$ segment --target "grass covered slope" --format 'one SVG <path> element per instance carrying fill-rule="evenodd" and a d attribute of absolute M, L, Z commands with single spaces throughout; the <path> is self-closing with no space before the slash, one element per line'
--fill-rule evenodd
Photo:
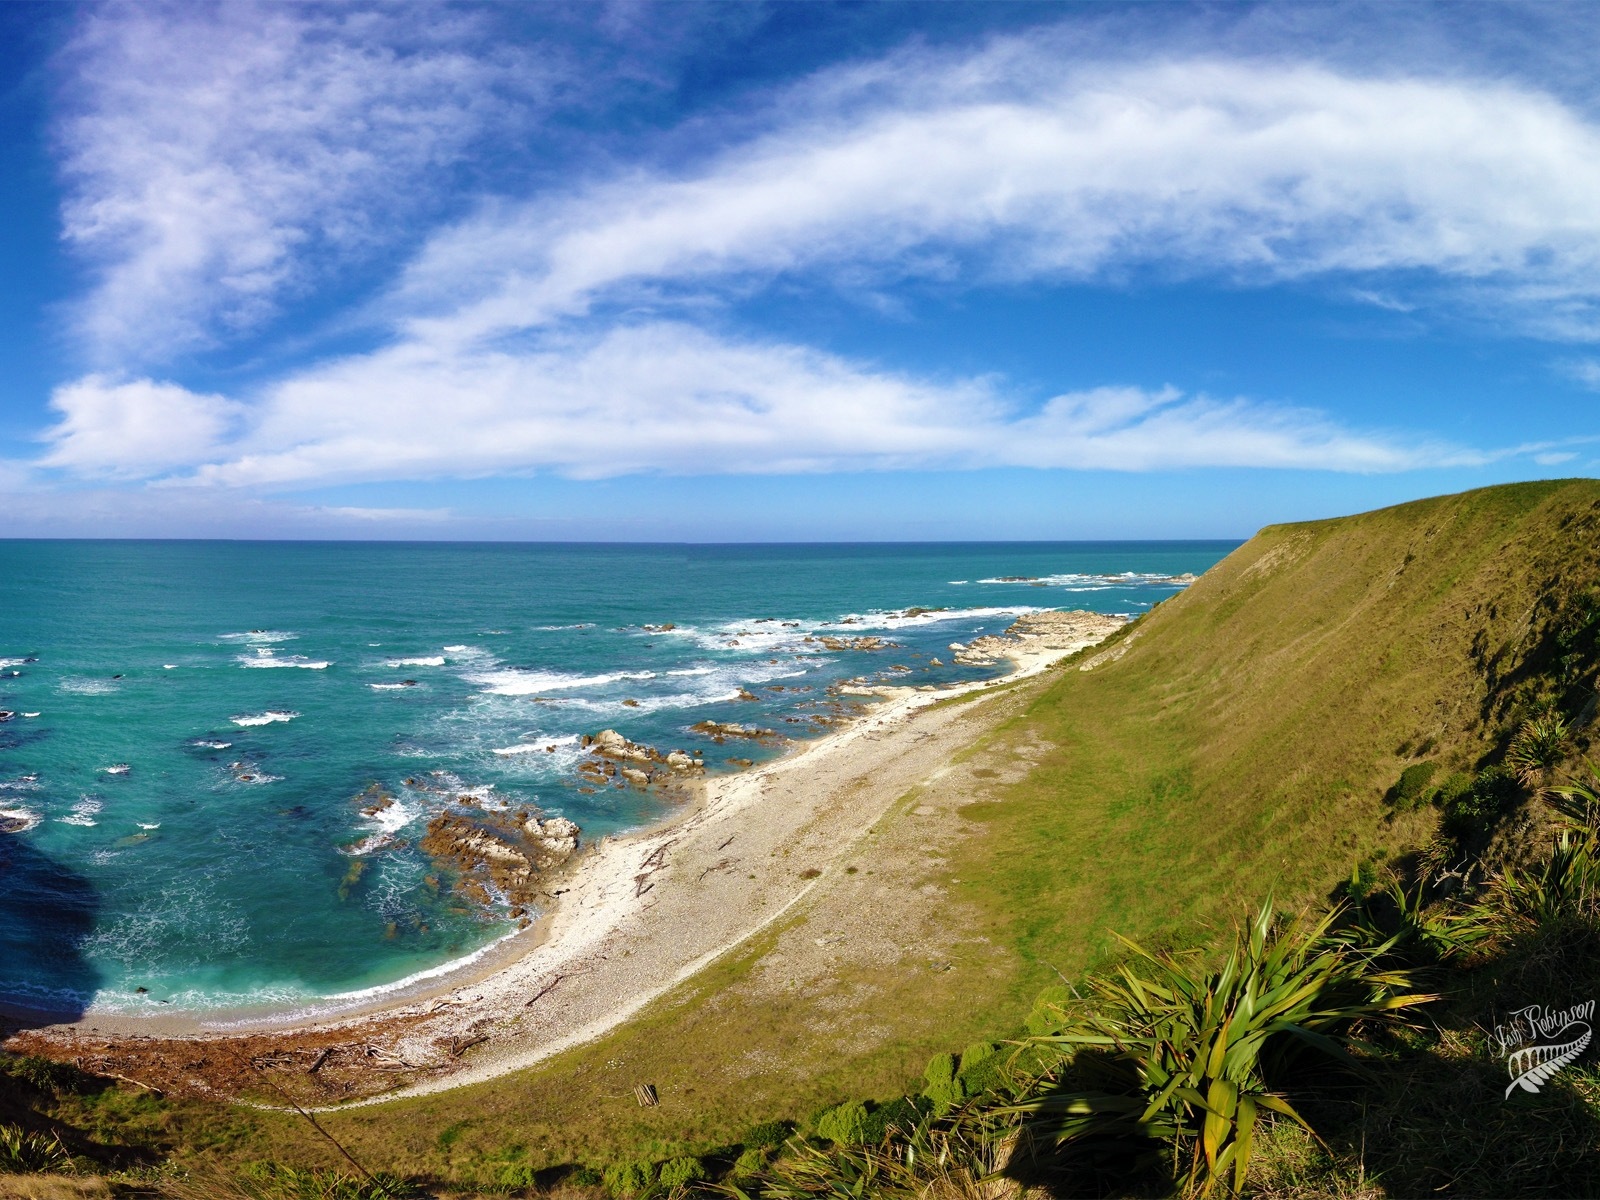
<path fill-rule="evenodd" d="M 1112 950 L 1109 929 L 1169 945 L 1210 939 L 1204 928 L 1247 908 L 1269 890 L 1297 900 L 1325 894 L 1363 860 L 1427 843 L 1438 819 L 1431 809 L 1393 817 L 1382 799 L 1408 765 L 1428 759 L 1445 769 L 1470 765 L 1509 740 L 1531 680 L 1557 656 L 1563 620 L 1587 589 L 1600 582 L 1600 481 L 1576 480 L 1490 488 L 1332 520 L 1267 527 L 1184 593 L 1155 608 L 1116 645 L 1074 665 L 1000 736 L 1046 742 L 1054 747 L 1028 778 L 1005 791 L 1002 803 L 969 808 L 988 834 L 972 841 L 959 873 L 1001 937 L 1035 964 L 1022 989 L 1049 982 L 1053 966 L 1071 974 Z"/>

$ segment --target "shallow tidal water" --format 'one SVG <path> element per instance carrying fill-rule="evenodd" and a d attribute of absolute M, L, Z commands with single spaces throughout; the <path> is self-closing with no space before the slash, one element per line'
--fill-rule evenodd
<path fill-rule="evenodd" d="M 711 546 L 0 541 L 0 712 L 0 846 L 0 997 L 75 1011 L 283 1007 L 389 986 L 479 951 L 516 928 L 504 911 L 462 903 L 414 843 L 450 794 L 572 818 L 588 840 L 661 818 L 665 803 L 633 788 L 581 789 L 579 737 L 608 727 L 661 749 L 701 750 L 712 771 L 782 752 L 779 744 L 715 744 L 689 727 L 704 720 L 763 725 L 797 738 L 821 734 L 829 684 L 856 678 L 903 685 L 944 684 L 1002 673 L 1006 669 L 951 666 L 949 644 L 1004 630 L 1016 614 L 1050 607 L 1136 614 L 1178 590 L 1170 576 L 1204 571 L 1236 546 L 1233 542 Z M 891 639 L 894 649 L 829 651 L 817 637 Z M 376 783 L 399 803 L 368 817 L 355 798 Z"/>

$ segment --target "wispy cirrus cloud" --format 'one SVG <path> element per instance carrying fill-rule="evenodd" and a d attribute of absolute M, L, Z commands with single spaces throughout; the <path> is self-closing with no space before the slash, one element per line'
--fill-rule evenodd
<path fill-rule="evenodd" d="M 64 182 L 63 235 L 96 280 L 75 311 L 76 324 L 94 359 L 117 367 L 159 360 L 261 327 L 291 298 L 405 234 L 405 219 L 427 209 L 456 160 L 491 123 L 515 123 L 518 105 L 549 87 L 553 73 L 521 51 L 482 48 L 471 16 L 436 7 L 369 10 L 251 3 L 109 5 L 90 12 L 61 58 L 63 112 L 56 133 Z"/>
<path fill-rule="evenodd" d="M 1114 280 L 1134 271 L 1266 283 L 1323 276 L 1343 281 L 1406 271 L 1473 304 L 1498 303 L 1527 323 L 1567 335 L 1584 326 L 1600 287 L 1600 128 L 1552 97 L 1512 83 L 1441 78 L 1367 77 L 1319 65 L 1203 58 L 1144 64 L 1067 63 L 1010 40 L 965 59 L 909 59 L 819 91 L 825 98 L 792 106 L 798 114 L 685 170 L 636 173 L 523 205 L 501 203 L 435 238 L 406 272 L 394 303 L 415 337 L 461 340 L 581 316 L 608 302 L 660 304 L 674 293 L 758 287 L 773 279 L 897 283 L 918 276 L 969 287 L 1008 281 Z M 1389 306 L 1416 303 L 1385 286 Z"/>

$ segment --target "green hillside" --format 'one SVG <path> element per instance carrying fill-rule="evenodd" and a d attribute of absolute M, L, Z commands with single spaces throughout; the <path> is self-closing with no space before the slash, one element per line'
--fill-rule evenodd
<path fill-rule="evenodd" d="M 1409 764 L 1436 760 L 1441 776 L 1502 750 L 1561 650 L 1556 639 L 1600 580 L 1600 481 L 1578 480 L 1495 487 L 1332 520 L 1267 527 L 1185 592 L 1150 612 L 1111 653 L 1122 656 L 1088 670 L 1070 668 L 1002 735 L 1046 740 L 1056 748 L 1001 804 L 972 810 L 986 817 L 992 836 L 975 843 L 967 873 L 1019 951 L 1070 972 L 1109 947 L 1106 929 L 1176 941 L 1199 936 L 1205 923 L 1232 916 L 1268 890 L 1303 899 L 1324 895 L 1368 855 L 1420 847 L 1432 837 L 1439 818 L 1431 808 L 1394 819 L 1382 799 Z M 1564 700 L 1578 713 L 1594 686 L 1592 662 Z"/>
<path fill-rule="evenodd" d="M 1322 907 L 1356 875 L 1359 892 L 1427 862 L 1470 860 L 1478 876 L 1549 846 L 1527 787 L 1485 791 L 1510 743 L 1531 715 L 1558 711 L 1569 721 L 1559 754 L 1570 765 L 1588 751 L 1600 610 L 1600 481 L 1577 480 L 1495 487 L 1334 520 L 1268 527 L 1192 586 L 1119 635 L 1047 676 L 986 699 L 998 723 L 946 780 L 909 797 L 876 841 L 824 882 L 808 909 L 708 970 L 622 1029 L 539 1067 L 478 1086 L 324 1118 L 324 1125 L 370 1166 L 470 1187 L 551 1185 L 586 1196 L 579 1166 L 698 1154 L 731 1161 L 761 1122 L 790 1121 L 807 1130 L 821 1109 L 853 1096 L 888 1099 L 916 1089 L 930 1055 L 1020 1033 L 1041 988 L 1104 967 L 1121 954 L 1113 930 L 1158 947 L 1217 946 L 1269 892 L 1286 907 Z M 331 1149 L 297 1119 L 186 1100 L 60 1100 L 51 1111 L 110 1140 L 163 1144 L 187 1159 L 203 1148 L 231 1165 L 262 1158 L 341 1168 Z M 849 915 L 856 886 L 871 875 L 882 917 L 939 950 L 934 970 L 842 964 L 827 987 L 777 989 L 761 984 L 814 938 L 831 903 Z M 1439 803 L 1393 803 L 1402 773 L 1424 763 Z M 616 1063 L 669 1097 L 655 1110 L 635 1106 Z M 915 810 L 949 813 L 912 840 Z"/>

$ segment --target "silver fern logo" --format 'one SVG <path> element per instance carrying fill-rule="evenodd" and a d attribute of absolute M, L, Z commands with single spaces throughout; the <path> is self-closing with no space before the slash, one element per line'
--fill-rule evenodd
<path fill-rule="evenodd" d="M 1506 1023 L 1495 1027 L 1494 1034 L 1499 1056 L 1505 1056 L 1512 1081 L 1505 1093 L 1507 1099 L 1517 1088 L 1533 1094 L 1558 1072 L 1578 1059 L 1588 1047 L 1593 1037 L 1592 1024 L 1596 1001 L 1591 1000 L 1562 1010 L 1553 1010 L 1540 1004 L 1514 1011 Z"/>

